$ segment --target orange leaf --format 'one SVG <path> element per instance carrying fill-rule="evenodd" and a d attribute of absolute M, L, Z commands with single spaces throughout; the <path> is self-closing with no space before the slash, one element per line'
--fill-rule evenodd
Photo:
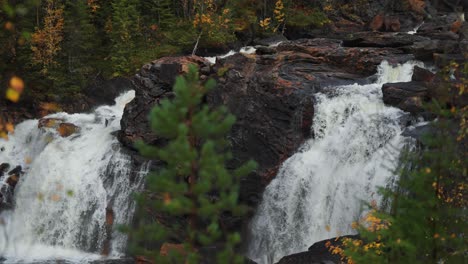
<path fill-rule="evenodd" d="M 50 199 L 55 202 L 58 202 L 60 200 L 60 196 L 56 194 L 53 194 Z"/>
<path fill-rule="evenodd" d="M 20 78 L 16 76 L 15 76 L 10 79 L 10 87 L 19 93 L 22 93 L 24 89 L 24 81 Z"/>
<path fill-rule="evenodd" d="M 7 123 L 5 126 L 5 128 L 8 132 L 13 133 L 14 131 L 14 125 L 11 123 Z"/>

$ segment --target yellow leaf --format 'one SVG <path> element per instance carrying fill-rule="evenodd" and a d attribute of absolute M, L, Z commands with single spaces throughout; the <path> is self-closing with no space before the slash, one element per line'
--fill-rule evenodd
<path fill-rule="evenodd" d="M 331 228 L 329 225 L 326 225 L 325 228 L 327 232 L 330 232 Z"/>
<path fill-rule="evenodd" d="M 20 93 L 17 91 L 13 89 L 9 88 L 8 88 L 6 92 L 6 98 L 11 101 L 14 102 L 18 102 L 20 97 Z"/>

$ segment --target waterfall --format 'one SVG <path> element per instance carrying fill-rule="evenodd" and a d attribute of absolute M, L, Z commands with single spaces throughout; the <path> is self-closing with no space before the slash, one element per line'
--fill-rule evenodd
<path fill-rule="evenodd" d="M 356 233 L 351 227 L 352 222 L 358 220 L 363 212 L 362 201 L 370 202 L 375 201 L 378 205 L 382 202 L 376 192 L 379 186 L 385 186 L 395 179 L 394 171 L 401 149 L 408 142 L 401 134 L 402 130 L 399 120 L 405 113 L 398 109 L 383 105 L 381 87 L 383 83 L 410 81 L 415 61 L 393 67 L 385 61 L 379 66 L 378 79 L 375 83 L 366 85 L 350 85 L 333 88 L 329 94 L 320 93 L 316 95 L 315 114 L 313 121 L 314 138 L 307 141 L 294 155 L 284 162 L 277 176 L 265 189 L 263 199 L 250 225 L 251 235 L 247 255 L 259 263 L 274 263 L 280 260 L 283 256 L 305 251 L 315 242 L 333 237 Z"/>
<path fill-rule="evenodd" d="M 142 185 L 143 175 L 148 171 L 148 164 L 144 164 L 136 176 L 131 176 L 132 164 L 130 157 L 121 150 L 120 144 L 112 132 L 120 130 L 120 121 L 125 105 L 135 97 L 134 91 L 129 91 L 116 98 L 115 105 L 98 107 L 94 112 L 87 114 L 76 114 L 58 113 L 46 116 L 67 123 L 71 123 L 79 127 L 78 132 L 66 137 L 61 137 L 55 127 L 38 127 L 38 120 L 28 120 L 17 125 L 13 134 L 9 134 L 9 140 L 0 140 L 0 163 L 6 162 L 14 166 L 20 165 L 25 173 L 20 178 L 14 192 L 14 207 L 10 210 L 3 211 L 0 217 L 0 256 L 6 259 L 6 263 L 21 263 L 45 260 L 63 260 L 79 263 L 102 258 L 101 253 L 109 242 L 108 249 L 111 258 L 121 256 L 125 248 L 126 237 L 115 230 L 117 225 L 130 223 L 135 205 L 130 195 Z M 2 177 L 0 184 L 5 185 L 6 177 Z"/>

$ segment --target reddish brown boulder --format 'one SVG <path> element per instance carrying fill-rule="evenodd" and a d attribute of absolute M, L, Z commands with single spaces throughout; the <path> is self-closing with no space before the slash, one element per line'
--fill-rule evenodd
<path fill-rule="evenodd" d="M 372 31 L 379 31 L 383 28 L 384 24 L 384 16 L 383 14 L 379 14 L 374 17 L 369 26 Z"/>
<path fill-rule="evenodd" d="M 67 137 L 79 131 L 79 127 L 71 123 L 60 123 L 58 127 L 57 128 L 58 133 L 63 137 Z"/>
<path fill-rule="evenodd" d="M 398 17 L 392 16 L 385 16 L 384 20 L 385 30 L 385 31 L 390 32 L 399 32 L 400 30 L 401 25 Z"/>
<path fill-rule="evenodd" d="M 56 128 L 65 120 L 58 118 L 41 118 L 38 122 L 38 128 L 43 128 L 41 127 L 50 128 Z"/>

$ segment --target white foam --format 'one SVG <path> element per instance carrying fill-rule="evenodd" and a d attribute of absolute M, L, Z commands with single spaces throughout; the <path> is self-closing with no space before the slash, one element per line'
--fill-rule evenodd
<path fill-rule="evenodd" d="M 386 82 L 409 81 L 412 75 L 413 68 L 416 63 L 412 62 L 394 67 L 383 61 L 379 68 L 379 77 L 377 83 L 366 85 L 352 85 L 337 87 L 335 95 L 317 94 L 313 127 L 315 139 L 311 139 L 304 144 L 297 153 L 285 161 L 275 179 L 267 186 L 257 212 L 250 225 L 251 237 L 247 254 L 250 258 L 258 263 L 277 263 L 283 256 L 304 251 L 317 241 L 341 235 L 353 234 L 351 222 L 358 220 L 363 211 L 361 207 L 363 201 L 381 201 L 377 193 L 378 186 L 385 186 L 396 178 L 393 172 L 401 149 L 408 141 L 401 135 L 402 131 L 398 120 L 404 112 L 395 108 L 385 106 L 382 101 L 381 85 Z"/>

